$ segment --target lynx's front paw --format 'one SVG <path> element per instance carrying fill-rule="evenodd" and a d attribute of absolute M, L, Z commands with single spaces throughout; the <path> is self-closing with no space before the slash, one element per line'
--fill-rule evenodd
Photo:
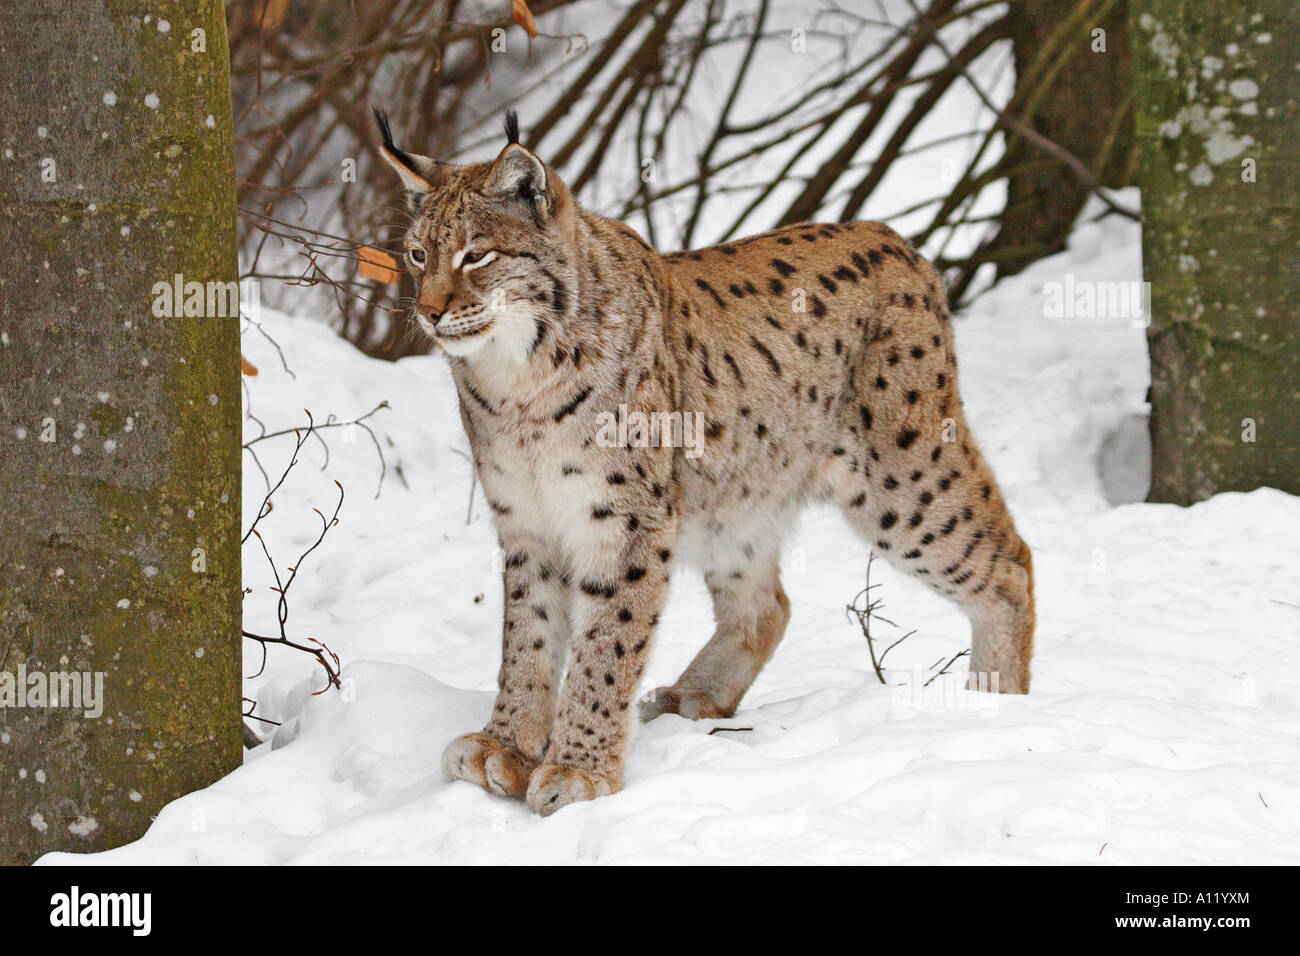
<path fill-rule="evenodd" d="M 499 795 L 521 795 L 528 789 L 530 777 L 537 767 L 537 761 L 531 759 L 517 749 L 485 733 L 470 733 L 457 738 L 450 743 L 443 755 L 442 768 L 449 778 L 466 780 Z"/>
<path fill-rule="evenodd" d="M 608 779 L 600 775 L 572 767 L 554 764 L 542 764 L 533 773 L 528 786 L 527 801 L 530 807 L 541 816 L 548 816 L 571 803 L 588 800 L 610 794 L 614 789 Z"/>

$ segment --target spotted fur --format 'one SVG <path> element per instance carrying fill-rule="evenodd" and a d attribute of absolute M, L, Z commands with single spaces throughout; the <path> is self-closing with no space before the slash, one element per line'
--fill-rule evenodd
<path fill-rule="evenodd" d="M 415 215 L 407 236 L 408 263 L 419 289 L 415 319 L 450 355 L 463 423 L 505 555 L 503 655 L 494 713 L 483 731 L 453 740 L 443 759 L 446 772 L 504 794 L 523 794 L 539 813 L 621 789 L 638 691 L 672 570 L 679 562 L 701 570 L 715 604 L 716 631 L 674 685 L 656 691 L 639 709 L 645 720 L 669 711 L 693 718 L 730 716 L 785 632 L 791 609 L 777 573 L 781 544 L 801 510 L 811 502 L 835 503 L 873 549 L 960 606 L 972 621 L 972 675 L 994 675 L 1000 692 L 1027 692 L 1034 619 L 1031 559 L 962 415 L 950 319 L 938 275 L 899 235 L 880 223 L 799 224 L 711 248 L 660 255 L 624 224 L 581 210 L 556 174 L 520 143 L 512 120 L 510 142 L 494 162 L 454 166 L 401 152 L 382 123 L 384 154 L 406 183 Z M 705 424 L 703 453 L 691 458 L 681 446 L 629 447 L 600 440 L 600 414 L 695 412 Z"/>

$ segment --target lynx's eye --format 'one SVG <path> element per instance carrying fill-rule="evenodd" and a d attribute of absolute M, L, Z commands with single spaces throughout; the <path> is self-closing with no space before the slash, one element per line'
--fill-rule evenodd
<path fill-rule="evenodd" d="M 423 266 L 426 261 L 426 255 L 425 250 L 419 247 L 413 247 L 407 250 L 407 255 L 411 262 L 418 266 Z"/>
<path fill-rule="evenodd" d="M 462 271 L 470 271 L 488 264 L 498 257 L 496 250 L 481 250 L 476 252 L 466 252 L 462 254 L 460 265 Z"/>

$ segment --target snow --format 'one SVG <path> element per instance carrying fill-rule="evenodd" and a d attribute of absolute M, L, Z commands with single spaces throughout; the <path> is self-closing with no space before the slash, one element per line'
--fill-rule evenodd
<path fill-rule="evenodd" d="M 247 407 L 273 431 L 314 418 L 349 420 L 388 400 L 372 423 L 387 467 L 380 496 L 377 449 L 360 428 L 323 430 L 330 459 L 313 439 L 260 527 L 283 569 L 320 531 L 313 507 L 331 514 L 340 480 L 348 492 L 338 525 L 307 560 L 290 596 L 289 634 L 323 640 L 343 659 L 344 688 L 313 697 L 323 677 L 307 656 L 272 647 L 265 675 L 245 683 L 261 714 L 284 725 L 227 778 L 166 805 L 141 841 L 98 855 L 48 854 L 43 863 L 1030 863 L 1300 863 L 1300 500 L 1272 489 L 1222 495 L 1189 508 L 1144 503 L 1147 359 L 1140 321 L 1046 318 L 1043 287 L 1053 282 L 1140 280 L 1139 227 L 1114 217 L 1079 227 L 1068 250 L 1005 281 L 956 320 L 961 384 L 970 422 L 1034 551 L 1039 619 L 1032 694 L 1008 698 L 963 691 L 964 661 L 926 688 L 919 685 L 970 640 L 961 613 L 877 560 L 872 572 L 888 616 L 915 634 L 889 655 L 891 687 L 874 678 L 864 639 L 843 611 L 862 586 L 868 550 L 832 512 L 811 511 L 788 546 L 784 579 L 794 610 L 787 637 L 732 719 L 692 722 L 670 715 L 642 727 L 632 742 L 625 791 L 539 819 L 522 802 L 442 779 L 438 758 L 449 739 L 483 725 L 494 697 L 502 600 L 490 513 L 479 496 L 466 523 L 470 468 L 446 363 L 435 355 L 385 363 L 361 355 L 318 322 L 262 310 L 264 328 L 284 349 L 293 378 L 257 330 L 245 332 L 243 350 L 261 373 L 245 380 Z M 685 572 L 675 578 L 644 686 L 670 683 L 711 632 L 711 609 L 701 581 Z M 272 629 L 275 604 L 260 551 L 245 548 L 246 626 Z M 256 445 L 273 482 L 292 448 L 291 436 Z M 255 516 L 266 486 L 249 460 L 244 483 L 244 526 Z M 258 647 L 246 647 L 246 674 L 258 670 Z"/>

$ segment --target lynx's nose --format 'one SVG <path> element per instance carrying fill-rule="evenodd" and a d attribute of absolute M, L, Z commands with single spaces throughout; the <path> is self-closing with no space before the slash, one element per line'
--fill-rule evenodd
<path fill-rule="evenodd" d="M 418 314 L 432 325 L 436 326 L 444 313 L 435 310 L 432 306 L 419 306 L 417 310 Z"/>

